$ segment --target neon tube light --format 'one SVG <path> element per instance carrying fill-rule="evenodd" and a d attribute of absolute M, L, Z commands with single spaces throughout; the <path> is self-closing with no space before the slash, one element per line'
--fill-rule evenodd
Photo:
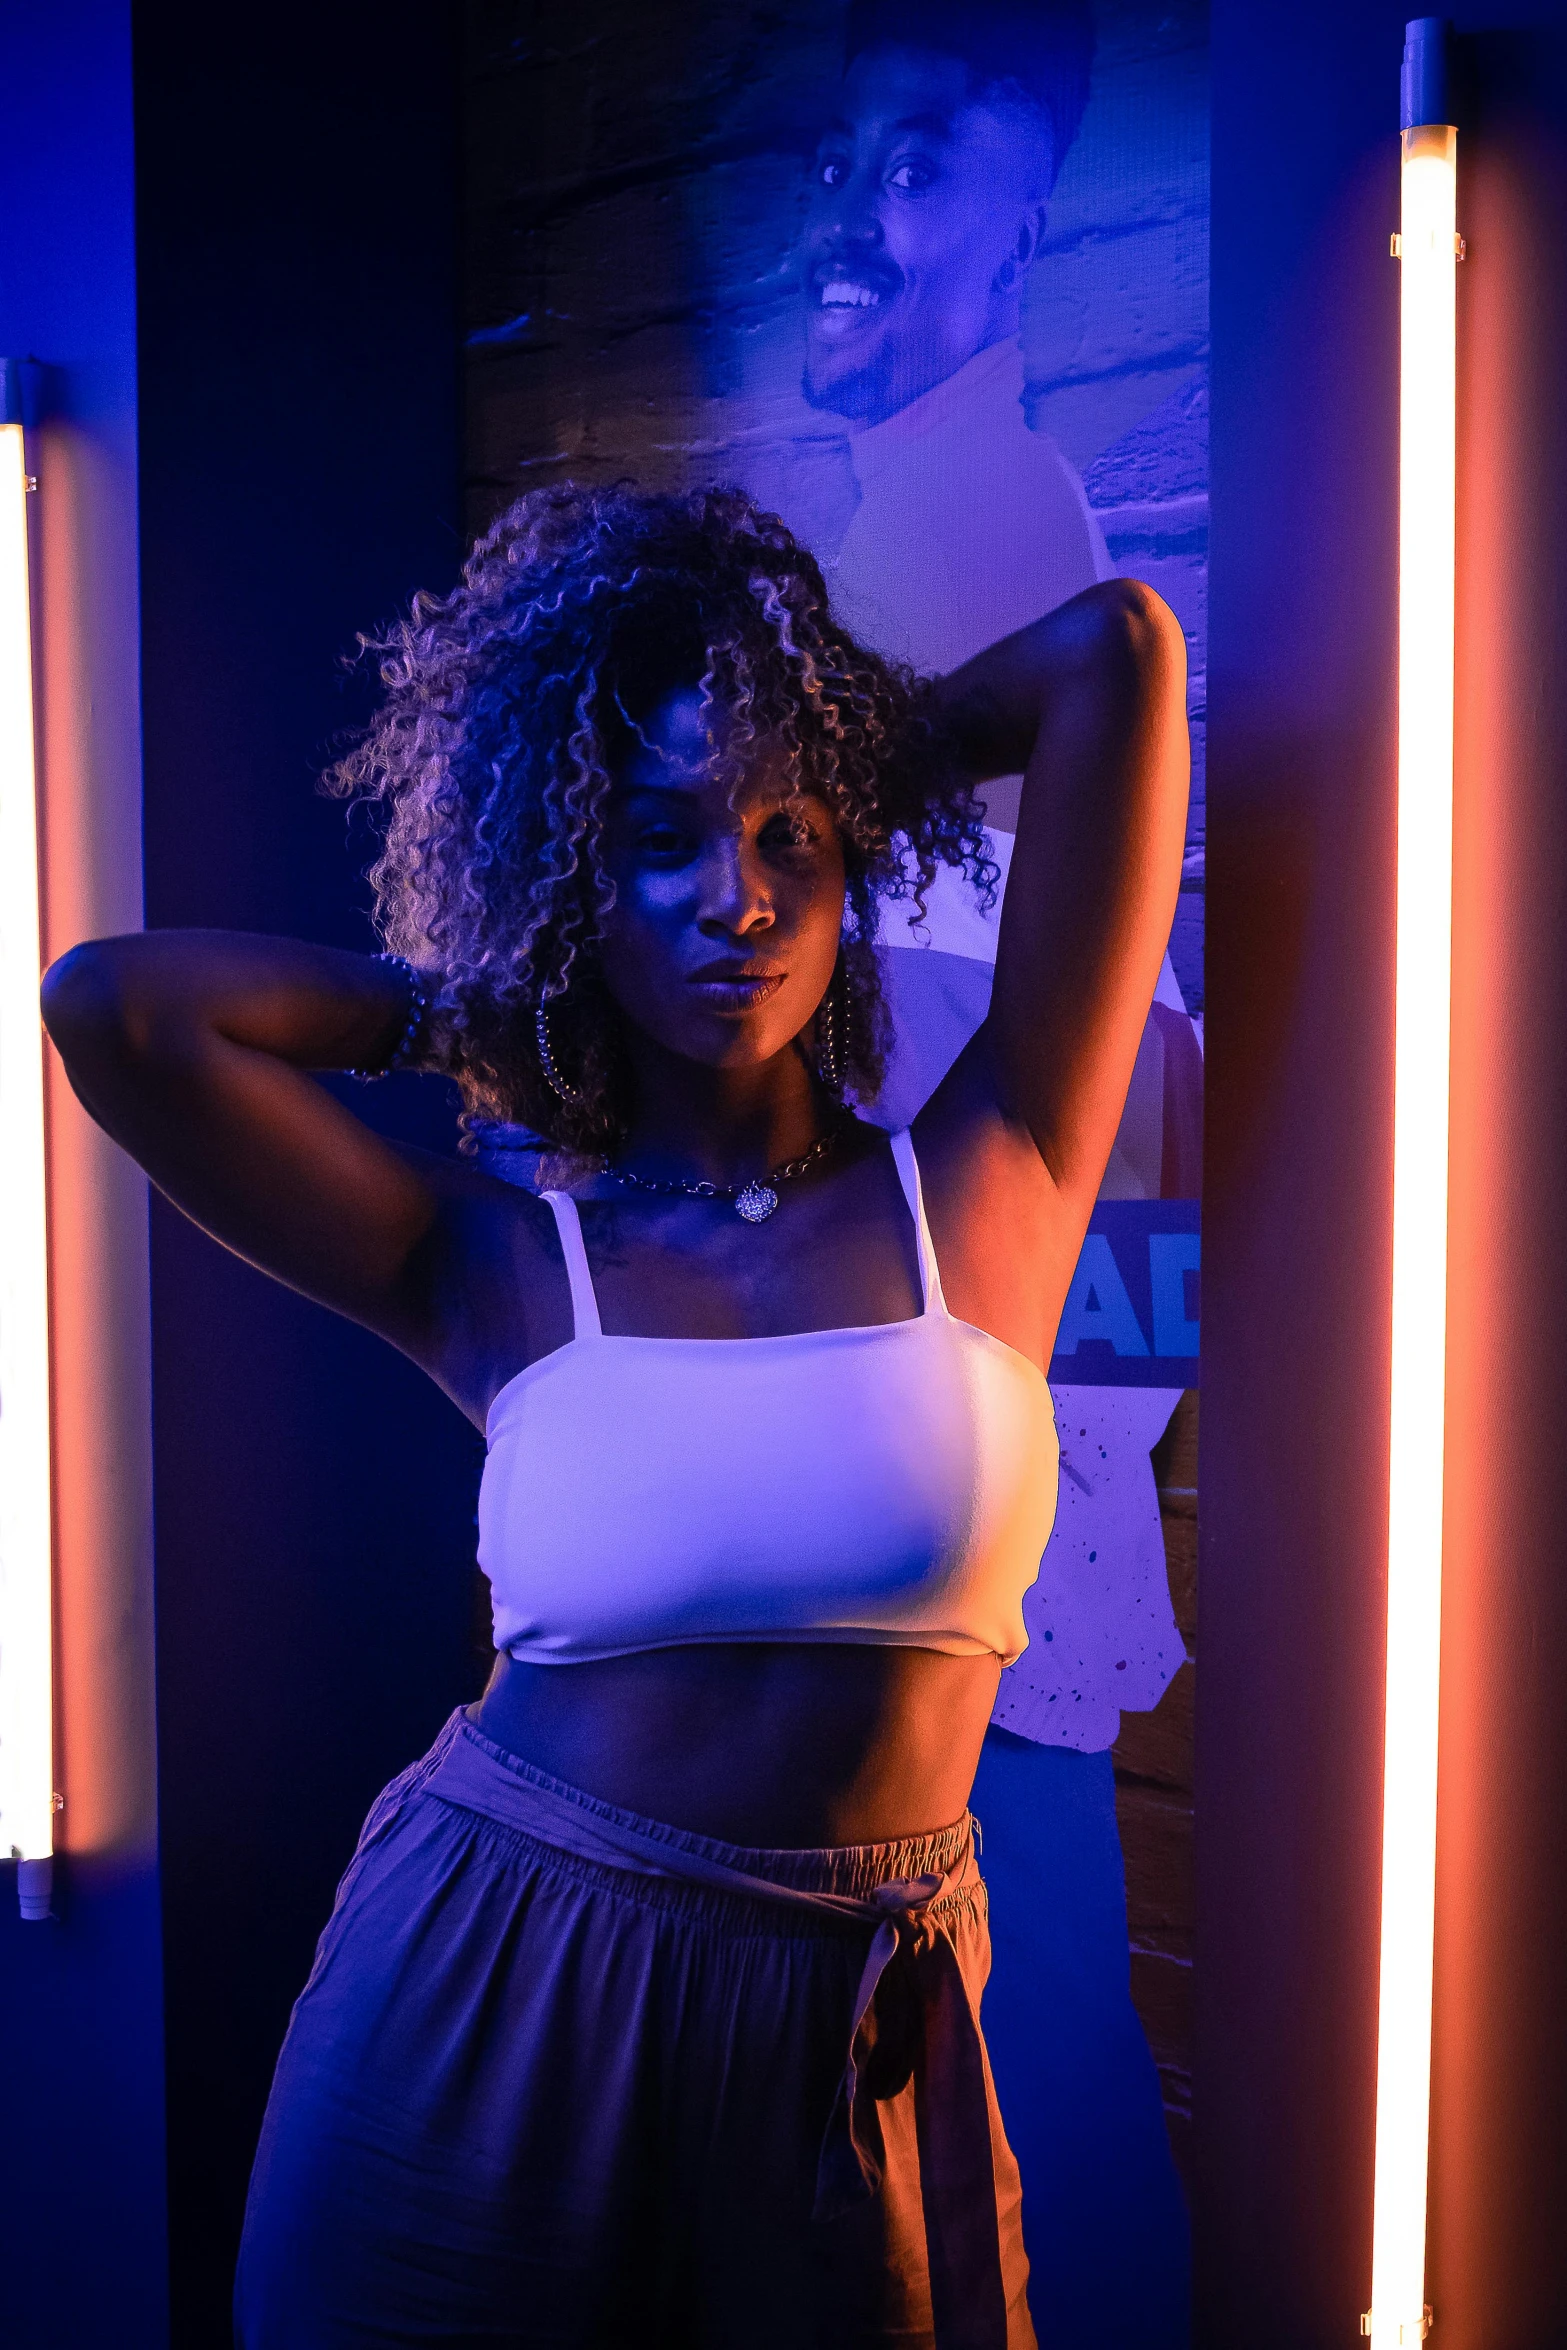
<path fill-rule="evenodd" d="M 38 1002 L 41 965 L 26 464 L 20 400 L 22 367 L 0 361 L 0 1852 L 18 1861 L 18 1890 L 23 1918 L 48 1917 L 52 1884 L 53 1790 L 51 1433 L 43 1057 Z"/>
<path fill-rule="evenodd" d="M 1429 2130 L 1438 1740 L 1447 1262 L 1454 658 L 1456 132 L 1446 118 L 1445 20 L 1425 17 L 1408 24 L 1402 80 L 1400 453 L 1397 889 L 1390 1482 L 1381 1939 L 1371 2308 L 1362 2324 L 1376 2350 L 1420 2343 L 1431 2324 L 1424 2298 Z"/>

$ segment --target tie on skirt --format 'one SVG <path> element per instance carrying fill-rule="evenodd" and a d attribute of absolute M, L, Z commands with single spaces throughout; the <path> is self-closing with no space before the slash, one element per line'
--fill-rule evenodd
<path fill-rule="evenodd" d="M 485 1738 L 461 1712 L 372 1806 L 282 2048 L 253 2172 L 235 2298 L 239 2350 L 872 2350 L 1032 2350 L 1018 2184 L 977 2023 L 990 1941 L 970 1822 L 898 1843 L 805 1850 L 747 1850 L 642 1819 L 548 1778 Z"/>

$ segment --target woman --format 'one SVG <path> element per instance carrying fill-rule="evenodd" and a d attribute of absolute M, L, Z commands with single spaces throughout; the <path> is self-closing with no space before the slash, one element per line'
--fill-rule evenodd
<path fill-rule="evenodd" d="M 1054 1509 L 1055 1442 L 1043 1369 L 1120 1110 L 1176 899 L 1186 796 L 1182 637 L 1157 596 L 1127 582 L 1099 587 L 925 689 L 835 627 L 817 568 L 779 524 L 731 493 L 667 499 L 564 489 L 524 498 L 477 549 L 450 599 L 422 599 L 382 647 L 385 705 L 338 781 L 385 803 L 380 959 L 217 932 L 146 934 L 77 948 L 47 975 L 45 1015 L 83 1103 L 190 1216 L 253 1263 L 389 1338 L 489 1434 L 479 1522 L 500 1651 L 488 1689 L 373 1807 L 285 2041 L 256 2163 L 236 2300 L 245 2350 L 384 2344 L 1030 2345 L 1016 2181 L 976 2025 L 989 1945 L 966 1804 L 983 1733 Z M 943 860 L 988 883 L 974 781 L 1026 772 L 990 1018 L 914 1126 L 892 1139 L 846 1109 L 878 1076 L 875 926 L 884 899 L 920 895 Z M 532 1193 L 375 1136 L 309 1074 L 399 1063 L 455 1075 L 472 1119 L 524 1121 L 548 1140 L 573 1188 Z"/>

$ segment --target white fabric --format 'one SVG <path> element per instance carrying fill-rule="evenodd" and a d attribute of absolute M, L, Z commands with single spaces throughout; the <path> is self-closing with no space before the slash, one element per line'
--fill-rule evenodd
<path fill-rule="evenodd" d="M 860 502 L 826 571 L 833 608 L 865 641 L 923 671 L 942 673 L 1115 571 L 1100 528 L 1087 503 L 1079 478 L 1050 437 L 1030 430 L 1023 405 L 1024 370 L 1020 344 L 1011 339 L 982 350 L 950 377 L 888 419 L 849 437 Z"/>
<path fill-rule="evenodd" d="M 918 1235 L 924 1311 L 911 1321 L 750 1339 L 685 1340 L 602 1334 L 574 1200 L 550 1192 L 577 1312 L 574 1339 L 513 1377 L 493 1401 L 479 1508 L 479 1561 L 492 1585 L 496 1645 L 527 1661 L 565 1664 L 668 1645 L 756 1640 L 868 1642 L 1015 1659 L 1027 1641 L 1022 1599 L 1037 1570 L 1056 1504 L 1057 1447 L 1048 1384 L 1034 1363 L 946 1310 L 909 1136 L 891 1142 Z"/>
<path fill-rule="evenodd" d="M 541 1195 L 552 1209 L 568 1276 L 573 1312 L 574 1338 L 581 1339 L 602 1337 L 602 1325 L 587 1259 L 580 1221 L 574 1202 L 563 1192 L 551 1188 Z"/>

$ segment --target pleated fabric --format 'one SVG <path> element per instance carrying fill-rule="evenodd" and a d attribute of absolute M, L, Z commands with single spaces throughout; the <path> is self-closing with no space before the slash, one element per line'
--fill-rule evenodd
<path fill-rule="evenodd" d="M 977 2024 L 990 1951 L 983 1885 L 967 1861 L 970 1822 L 894 1844 L 784 1851 L 732 1847 L 615 1809 L 532 1770 L 458 1716 L 372 1806 L 283 2045 L 255 2164 L 235 2296 L 239 2350 L 796 2350 L 1032 2350 L 1018 2186 Z M 836 2137 L 848 2147 L 843 2091 L 852 2041 L 873 2099 L 874 2183 L 822 2197 Z M 877 1992 L 868 2040 L 858 2022 L 876 1929 L 859 1915 L 925 1878 L 938 1883 Z M 725 1874 L 788 1888 L 781 1899 L 724 1885 Z M 556 1841 L 516 1825 L 533 1815 L 566 1825 Z"/>

